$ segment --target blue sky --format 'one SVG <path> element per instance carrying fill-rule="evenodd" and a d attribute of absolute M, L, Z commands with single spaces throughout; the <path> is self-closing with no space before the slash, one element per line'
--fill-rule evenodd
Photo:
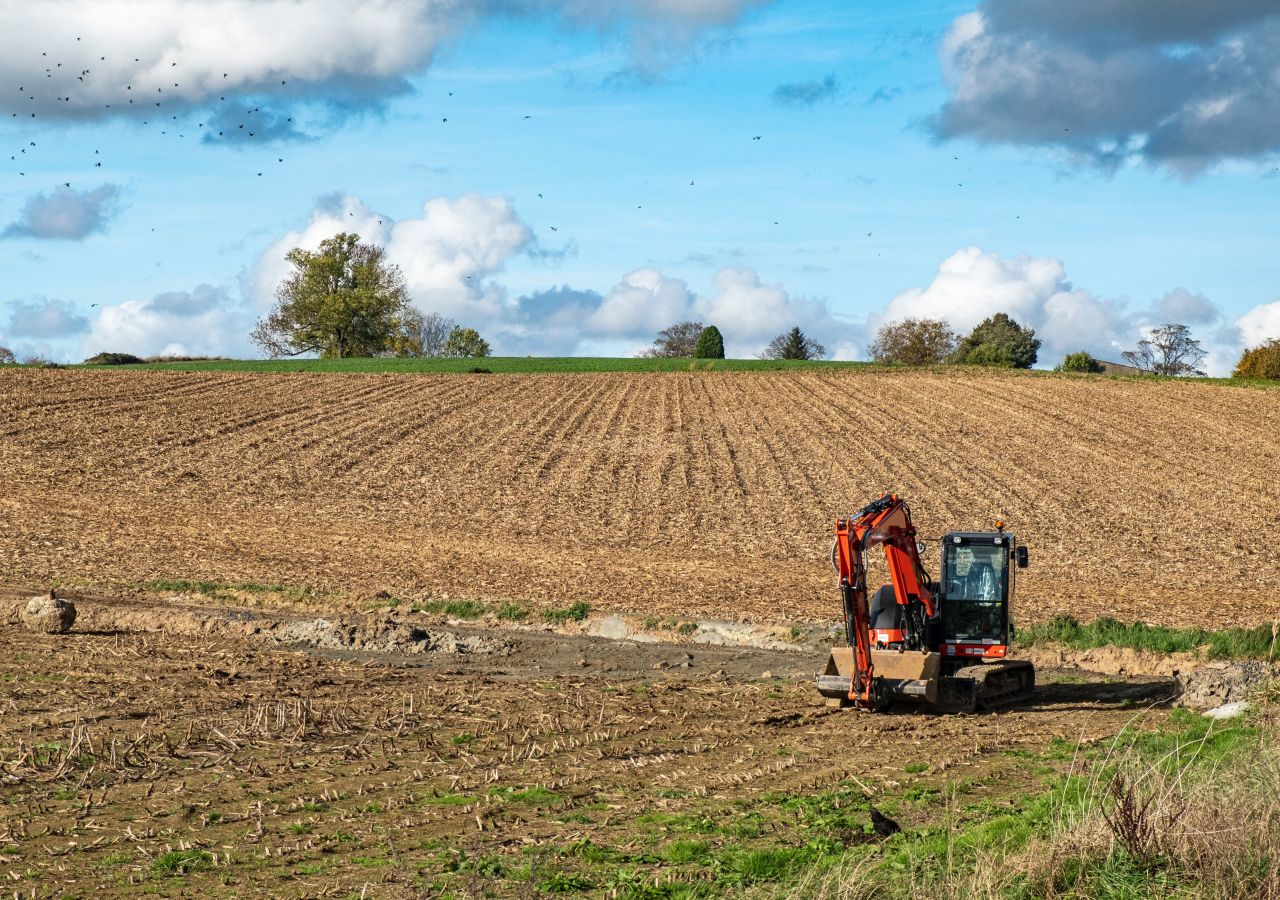
<path fill-rule="evenodd" d="M 1228 369 L 1242 346 L 1280 335 L 1277 152 L 1280 106 L 1254 65 L 1223 85 L 1223 48 L 1280 49 L 1280 23 L 1252 0 L 1224 2 L 1221 22 L 1188 10 L 1181 32 L 1151 34 L 1149 0 L 1114 5 L 1087 0 L 1070 22 L 1049 3 L 899 3 L 732 0 L 478 2 L 464 17 L 431 0 L 381 4 L 349 43 L 369 42 L 364 57 L 335 60 L 319 21 L 329 2 L 232 1 L 233 41 L 189 2 L 68 3 L 0 5 L 0 110 L 0 259 L 7 277 L 0 301 L 0 342 L 24 353 L 74 360 L 99 350 L 254 355 L 247 332 L 269 305 L 284 251 L 346 228 L 390 246 L 420 306 L 481 328 L 501 352 L 632 354 L 675 318 L 716 319 L 733 354 L 750 355 L 794 321 L 842 357 L 860 357 L 879 323 L 909 314 L 944 317 L 963 330 L 1000 308 L 1034 325 L 1046 340 L 1042 365 L 1082 347 L 1113 359 L 1149 326 L 1179 316 L 1206 342 L 1214 371 Z M 232 144 L 202 141 L 213 127 L 260 133 Z M 116 114 L 144 90 L 154 112 Z M 151 16 L 151 27 L 120 27 L 128 13 Z M 1028 53 L 1055 66 L 1027 74 Z M 228 107 L 258 111 L 218 117 Z"/>

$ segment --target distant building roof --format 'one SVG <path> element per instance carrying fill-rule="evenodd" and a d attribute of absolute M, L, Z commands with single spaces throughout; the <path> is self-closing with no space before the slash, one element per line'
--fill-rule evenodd
<path fill-rule="evenodd" d="M 1132 366 L 1099 359 L 1096 360 L 1101 367 L 1104 374 L 1130 374 L 1135 375 L 1146 374 L 1142 369 Z"/>

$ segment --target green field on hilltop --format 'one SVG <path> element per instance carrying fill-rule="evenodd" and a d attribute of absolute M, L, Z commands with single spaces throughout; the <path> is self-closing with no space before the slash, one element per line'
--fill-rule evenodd
<path fill-rule="evenodd" d="M 871 365 L 852 361 L 730 359 L 558 357 L 488 357 L 484 358 L 372 358 L 261 360 L 214 360 L 159 362 L 132 365 L 83 367 L 125 370 L 165 370 L 287 373 L 292 372 L 414 373 L 471 373 L 480 368 L 495 373 L 669 372 L 698 371 L 768 371 L 802 369 L 835 369 Z"/>

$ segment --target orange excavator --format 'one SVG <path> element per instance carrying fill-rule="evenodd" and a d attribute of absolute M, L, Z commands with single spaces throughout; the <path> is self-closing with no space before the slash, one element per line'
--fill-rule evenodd
<path fill-rule="evenodd" d="M 926 546 L 918 541 L 907 504 L 895 494 L 886 493 L 856 514 L 838 520 L 831 554 L 841 593 L 847 646 L 834 648 L 823 673 L 817 676 L 817 688 L 830 703 L 880 712 L 897 701 L 912 701 L 949 711 L 968 711 L 1029 698 L 1034 691 L 1035 677 L 1032 663 L 1006 657 L 1014 629 L 1009 614 L 1016 569 L 1028 566 L 1028 553 L 998 521 L 996 532 L 950 532 L 941 539 L 941 579 L 935 583 L 919 559 Z M 883 548 L 891 581 L 868 597 L 866 551 L 877 544 Z"/>

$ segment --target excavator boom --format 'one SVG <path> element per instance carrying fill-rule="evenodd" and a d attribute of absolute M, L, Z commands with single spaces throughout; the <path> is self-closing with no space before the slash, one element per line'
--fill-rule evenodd
<path fill-rule="evenodd" d="M 916 535 L 906 503 L 895 494 L 884 494 L 855 514 L 837 521 L 833 560 L 839 578 L 846 636 L 852 656 L 852 670 L 848 677 L 848 699 L 865 708 L 876 708 L 886 700 L 886 678 L 891 682 L 916 682 L 932 667 L 936 676 L 936 660 L 900 659 L 900 652 L 891 657 L 873 650 L 871 640 L 866 561 L 867 548 L 878 545 L 883 547 L 895 596 L 905 615 L 906 650 L 925 651 L 927 623 L 936 614 L 932 584 L 920 561 Z M 828 673 L 840 680 L 833 689 L 838 690 L 843 686 L 844 673 Z M 912 691 L 918 685 L 897 685 L 899 691 Z M 877 663 L 893 671 L 876 672 Z"/>

